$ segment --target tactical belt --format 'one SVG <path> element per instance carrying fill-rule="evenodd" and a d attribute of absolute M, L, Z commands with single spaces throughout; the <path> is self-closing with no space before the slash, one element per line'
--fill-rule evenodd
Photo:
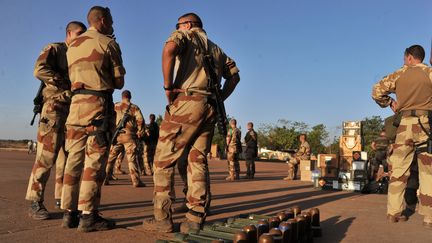
<path fill-rule="evenodd" d="M 425 110 L 402 110 L 404 111 L 400 111 L 400 113 L 402 116 L 403 117 L 416 117 L 424 115 L 428 115 L 431 111 Z"/>
<path fill-rule="evenodd" d="M 79 89 L 74 91 L 73 90 L 73 95 L 81 94 L 92 95 L 108 99 L 108 100 L 112 100 L 112 92 L 106 90 L 104 91 L 99 91 L 83 89 Z"/>
<path fill-rule="evenodd" d="M 423 131 L 428 137 L 429 138 L 425 141 L 415 145 L 415 151 L 417 154 L 422 153 L 427 153 L 432 154 L 432 132 L 428 131 L 427 130 L 422 123 L 420 119 L 420 116 L 428 115 L 428 119 L 429 127 L 432 128 L 432 111 L 428 110 L 404 110 L 399 112 L 399 114 L 403 117 L 416 117 L 418 118 L 418 122 L 420 126 Z"/>
<path fill-rule="evenodd" d="M 91 95 L 97 96 L 105 99 L 104 106 L 104 115 L 103 119 L 97 120 L 92 120 L 90 125 L 94 127 L 86 127 L 88 134 L 96 136 L 96 140 L 100 146 L 110 145 L 111 138 L 110 127 L 110 120 L 113 115 L 114 110 L 113 105 L 112 92 L 107 90 L 103 91 L 99 91 L 83 89 L 79 89 L 74 91 L 73 92 L 73 96 L 78 94 Z"/>
<path fill-rule="evenodd" d="M 178 89 L 173 89 L 171 92 L 179 94 L 176 96 L 201 96 L 206 97 L 211 96 L 210 92 L 209 92 L 206 90 L 198 90 Z"/>

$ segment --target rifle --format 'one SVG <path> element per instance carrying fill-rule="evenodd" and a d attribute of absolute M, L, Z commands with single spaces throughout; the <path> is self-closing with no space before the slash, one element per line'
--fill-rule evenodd
<path fill-rule="evenodd" d="M 215 96 L 216 102 L 217 125 L 219 133 L 224 137 L 228 136 L 227 135 L 227 123 L 228 125 L 224 101 L 221 95 L 221 85 L 218 81 L 217 75 L 214 70 L 215 68 L 213 58 L 209 52 L 205 49 L 198 36 L 194 33 L 196 39 L 201 53 L 202 62 L 208 81 L 208 90 L 212 92 Z"/>
<path fill-rule="evenodd" d="M 30 123 L 31 126 L 33 126 L 35 119 L 37 115 L 37 114 L 41 113 L 43 105 L 43 97 L 42 92 L 45 86 L 45 85 L 42 81 L 41 83 L 38 90 L 36 95 L 34 99 L 33 100 L 34 107 L 33 110 L 34 114 L 32 119 Z"/>
<path fill-rule="evenodd" d="M 114 145 L 116 144 L 116 140 L 118 135 L 120 134 L 122 129 L 125 128 L 127 120 L 129 119 L 130 115 L 128 113 L 130 109 L 131 105 L 131 103 L 130 103 L 127 109 L 119 123 L 116 128 L 111 140 L 111 144 Z"/>

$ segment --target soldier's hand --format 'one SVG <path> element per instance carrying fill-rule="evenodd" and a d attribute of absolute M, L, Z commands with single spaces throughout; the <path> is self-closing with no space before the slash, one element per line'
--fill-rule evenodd
<path fill-rule="evenodd" d="M 396 113 L 398 109 L 398 104 L 396 100 L 392 100 L 391 104 L 390 105 L 391 108 L 394 113 Z"/>
<path fill-rule="evenodd" d="M 175 93 L 173 92 L 171 91 L 173 90 L 167 90 L 165 91 L 168 103 L 170 106 L 173 102 L 175 97 Z"/>

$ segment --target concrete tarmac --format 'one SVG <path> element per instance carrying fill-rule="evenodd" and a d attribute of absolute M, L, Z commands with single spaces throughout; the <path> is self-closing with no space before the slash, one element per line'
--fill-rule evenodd
<path fill-rule="evenodd" d="M 255 180 L 241 180 L 237 182 L 226 182 L 227 170 L 226 161 L 210 160 L 212 202 L 210 215 L 207 221 L 219 221 L 242 213 L 273 214 L 298 204 L 304 210 L 317 206 L 321 212 L 321 222 L 323 237 L 315 238 L 315 242 L 394 242 L 425 243 L 432 242 L 432 230 L 422 227 L 422 216 L 416 214 L 411 217 L 408 222 L 392 224 L 386 222 L 386 195 L 365 195 L 357 193 L 338 191 L 322 191 L 313 189 L 311 183 L 298 181 L 287 182 L 281 179 L 287 175 L 287 165 L 283 163 L 256 162 L 257 171 Z M 151 234 L 141 230 L 142 221 L 152 216 L 152 177 L 148 176 L 141 177 L 148 187 L 142 188 L 133 188 L 128 175 L 119 176 L 119 180 L 102 188 L 102 205 L 100 210 L 104 217 L 113 218 L 117 223 L 116 229 L 104 232 L 80 233 L 73 229 L 61 229 L 62 212 L 54 209 L 54 170 L 52 173 L 46 190 L 45 203 L 52 216 L 51 220 L 35 221 L 28 217 L 29 202 L 24 199 L 29 176 L 34 162 L 34 155 L 29 155 L 25 152 L 0 151 L 0 242 L 149 242 L 153 242 L 158 238 L 168 238 L 172 234 Z M 183 201 L 182 182 L 179 176 L 176 176 L 176 193 L 178 202 Z M 184 219 L 184 214 L 174 214 L 174 220 L 177 225 Z M 241 171 L 245 171 L 244 161 L 241 161 Z M 127 170 L 127 162 L 122 164 Z"/>

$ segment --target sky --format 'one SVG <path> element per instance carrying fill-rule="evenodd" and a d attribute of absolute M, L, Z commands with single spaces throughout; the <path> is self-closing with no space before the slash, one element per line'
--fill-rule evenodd
<path fill-rule="evenodd" d="M 428 0 L 399 1 L 395 0 L 330 0 L 278 1 L 228 0 L 208 1 L 188 0 L 128 1 L 86 1 L 40 0 L 36 1 L 0 0 L 0 139 L 35 139 L 37 127 L 29 125 L 33 107 L 32 101 L 40 83 L 33 76 L 33 67 L 39 53 L 47 43 L 63 41 L 65 36 L 64 28 L 69 21 L 76 20 L 86 23 L 87 12 L 94 5 L 109 6 L 114 20 L 115 34 L 122 50 L 124 63 L 127 73 L 125 77 L 125 88 L 131 90 L 133 95 L 132 101 L 140 107 L 145 117 L 151 113 L 162 114 L 166 101 L 162 87 L 161 52 L 165 41 L 173 30 L 179 16 L 188 12 L 196 12 L 202 19 L 209 38 L 220 46 L 235 61 L 240 70 L 241 81 L 232 95 L 226 102 L 227 113 L 238 120 L 243 128 L 248 121 L 253 121 L 258 128 L 261 124 L 274 123 L 281 119 L 304 122 L 312 126 L 321 123 L 326 125 L 330 133 L 337 133 L 337 128 L 345 120 L 358 120 L 375 115 L 385 117 L 391 115 L 390 109 L 381 109 L 371 98 L 371 90 L 374 83 L 402 66 L 404 49 L 413 44 L 419 44 L 426 48 L 426 61 L 430 59 L 431 38 L 430 17 L 432 1 Z M 114 100 L 120 100 L 120 91 L 115 91 Z"/>

